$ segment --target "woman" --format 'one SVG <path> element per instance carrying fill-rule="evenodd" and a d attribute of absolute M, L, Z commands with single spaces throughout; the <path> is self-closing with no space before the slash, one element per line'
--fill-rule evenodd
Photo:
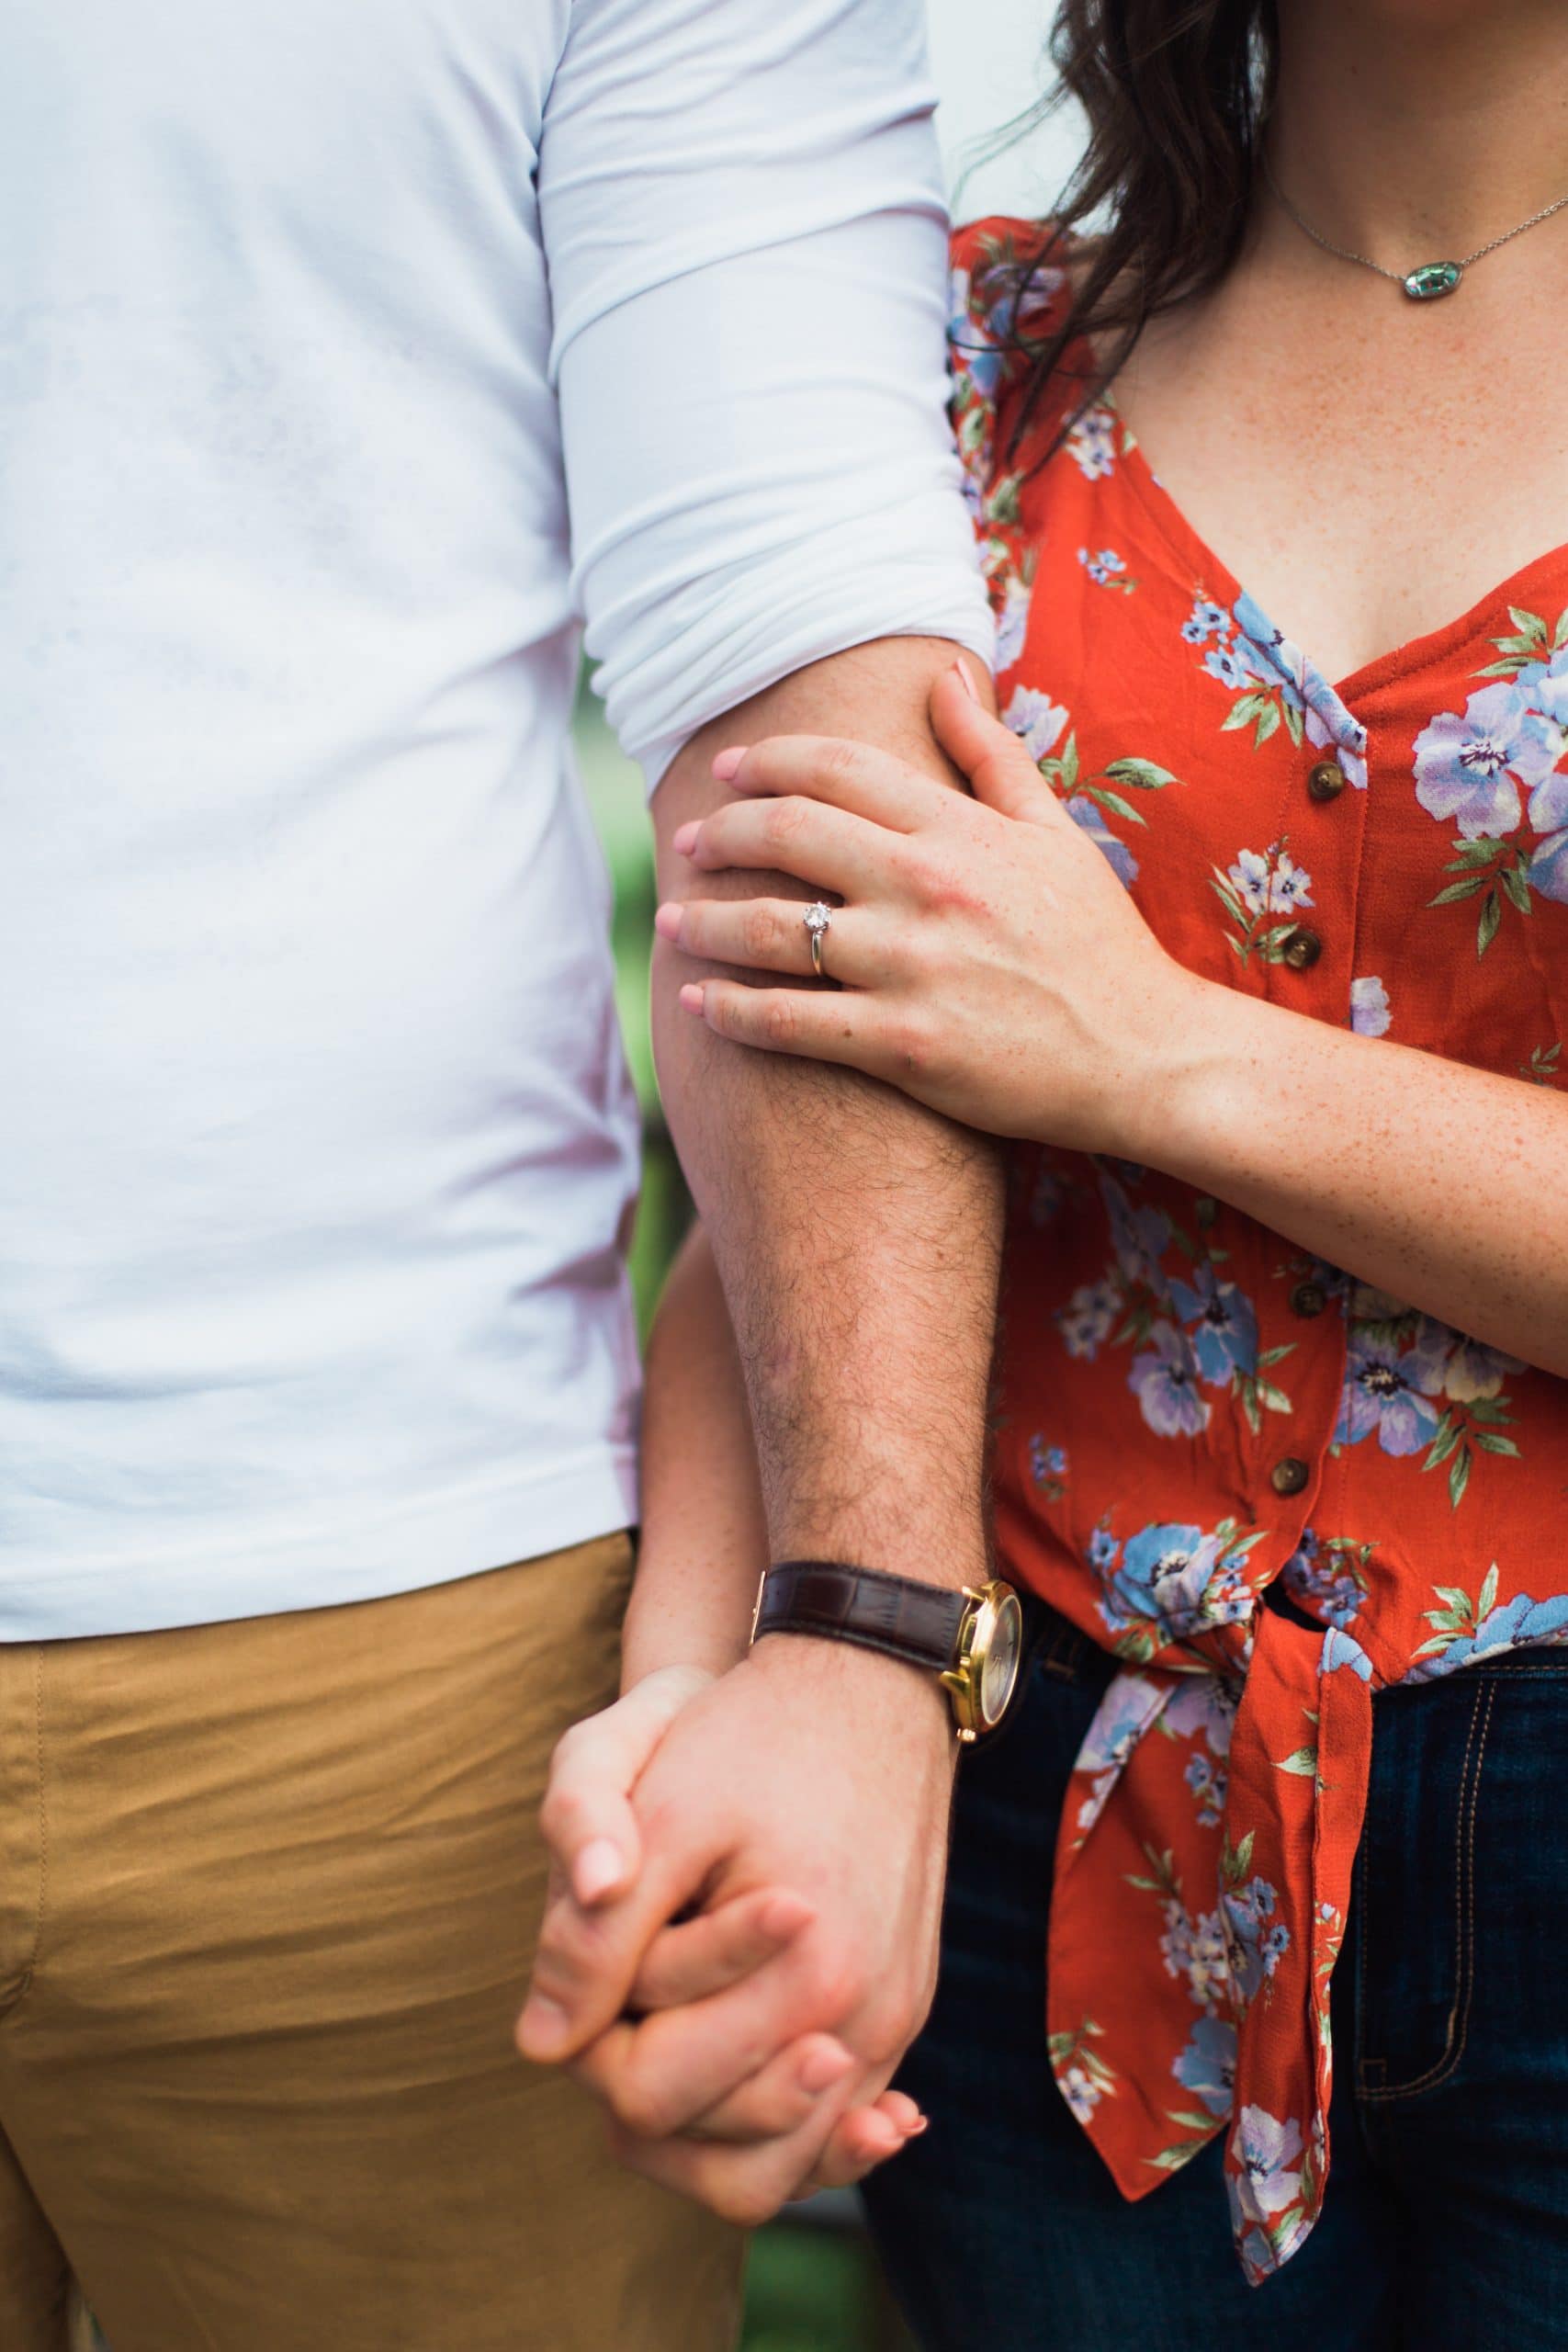
<path fill-rule="evenodd" d="M 1021 1140 L 1005 1287 L 996 1479 L 1000 1569 L 1043 1602 L 1043 1641 L 1013 1727 L 963 1775 L 938 2005 L 900 2080 L 933 2129 L 868 2187 L 878 2238 L 924 2343 L 947 2349 L 1198 2345 L 1261 2311 L 1276 2346 L 1568 2346 L 1568 1572 L 1562 1544 L 1568 1419 L 1568 391 L 1559 360 L 1568 269 L 1568 76 L 1555 7 L 1427 0 L 1067 2 L 1056 54 L 1090 121 L 1089 160 L 1055 229 L 990 221 L 958 240 L 957 419 L 999 622 L 997 725 L 960 669 L 938 689 L 932 715 L 976 800 L 949 796 L 884 757 L 794 741 L 733 748 L 716 765 L 738 797 L 683 842 L 697 869 L 779 867 L 837 900 L 814 938 L 792 899 L 666 907 L 660 929 L 694 956 L 775 968 L 778 989 L 695 979 L 682 1001 L 738 1044 L 853 1063 L 972 1124 Z M 836 990 L 806 992 L 816 952 Z"/>

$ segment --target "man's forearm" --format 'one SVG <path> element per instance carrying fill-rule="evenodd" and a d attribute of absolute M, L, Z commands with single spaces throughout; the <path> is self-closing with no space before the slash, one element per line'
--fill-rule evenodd
<path fill-rule="evenodd" d="M 993 1148 L 858 1076 L 729 1048 L 678 1009 L 674 991 L 694 968 L 661 945 L 654 956 L 654 1038 L 669 1115 L 725 1282 L 749 1394 L 773 1555 L 828 1555 L 953 1584 L 972 1579 L 980 1563 L 986 1410 L 999 1248 L 1000 1181 Z M 850 736 L 883 747 L 938 775 L 953 775 L 926 723 L 929 685 L 955 652 L 937 640 L 888 639 L 799 672 L 693 740 L 662 782 L 655 801 L 663 895 L 686 896 L 694 879 L 670 845 L 674 831 L 726 797 L 708 771 L 718 749 L 786 732 Z M 799 885 L 775 876 L 773 894 L 807 898 Z M 755 889 L 755 878 L 726 877 L 738 893 Z"/>

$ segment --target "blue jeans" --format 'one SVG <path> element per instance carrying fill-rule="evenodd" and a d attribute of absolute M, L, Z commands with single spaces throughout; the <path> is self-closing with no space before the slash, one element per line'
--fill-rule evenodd
<path fill-rule="evenodd" d="M 1378 1695 L 1368 1820 L 1334 2000 L 1337 2064 L 1331 2176 L 1323 2217 L 1304 2248 L 1268 2284 L 1248 2289 L 1231 2249 L 1219 2141 L 1136 2206 L 1124 2203 L 1053 2085 L 1044 2044 L 1043 1966 L 1055 1834 L 1069 1771 L 1112 1667 L 1089 1643 L 1051 1617 L 1015 1719 L 997 1743 L 967 1758 L 961 1774 L 939 1988 L 931 2019 L 898 2078 L 931 2118 L 931 2131 L 866 2184 L 869 2218 L 895 2290 L 925 2352 L 1211 2352 L 1227 2343 L 1263 2341 L 1278 2352 L 1568 2352 L 1568 1650 L 1520 1651 L 1450 1679 Z"/>

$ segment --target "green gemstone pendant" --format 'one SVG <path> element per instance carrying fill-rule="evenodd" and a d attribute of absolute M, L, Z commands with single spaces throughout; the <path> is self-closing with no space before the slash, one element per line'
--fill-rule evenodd
<path fill-rule="evenodd" d="M 1459 285 L 1462 275 L 1462 264 L 1443 260 L 1417 267 L 1402 280 L 1403 289 L 1408 298 L 1419 301 L 1433 300 L 1450 294 Z"/>

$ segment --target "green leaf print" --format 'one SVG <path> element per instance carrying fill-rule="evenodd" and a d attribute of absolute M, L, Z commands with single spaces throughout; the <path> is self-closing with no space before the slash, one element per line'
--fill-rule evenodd
<path fill-rule="evenodd" d="M 1116 784 L 1139 790 L 1156 790 L 1180 781 L 1173 773 L 1147 760 L 1129 757 L 1116 759 L 1108 763 L 1102 774 Z"/>
<path fill-rule="evenodd" d="M 1444 870 L 1456 878 L 1446 884 L 1427 903 L 1432 908 L 1453 904 L 1483 893 L 1477 929 L 1477 957 L 1483 956 L 1497 933 L 1501 920 L 1503 893 L 1518 911 L 1528 917 L 1532 910 L 1528 877 L 1531 853 L 1525 847 L 1496 837 L 1486 836 L 1452 842 L 1455 854 Z"/>
<path fill-rule="evenodd" d="M 1467 1490 L 1476 1452 L 1496 1456 L 1519 1458 L 1517 1442 L 1496 1425 L 1512 1419 L 1510 1399 L 1505 1395 L 1448 1405 L 1439 1420 L 1421 1468 L 1429 1472 L 1448 1464 L 1450 1507 L 1457 1510 Z"/>

